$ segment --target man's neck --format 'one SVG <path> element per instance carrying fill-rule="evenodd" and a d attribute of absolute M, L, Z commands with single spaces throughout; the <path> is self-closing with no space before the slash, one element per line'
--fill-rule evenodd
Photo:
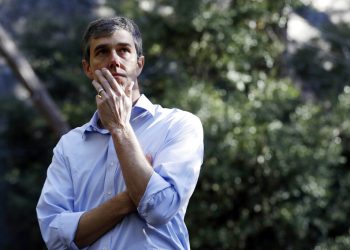
<path fill-rule="evenodd" d="M 139 89 L 137 88 L 138 89 L 134 89 L 132 92 L 132 98 L 133 106 L 134 106 L 140 97 L 141 95 Z"/>

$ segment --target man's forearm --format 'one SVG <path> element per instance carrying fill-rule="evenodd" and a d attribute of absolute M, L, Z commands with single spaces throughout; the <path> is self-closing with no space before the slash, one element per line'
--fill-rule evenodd
<path fill-rule="evenodd" d="M 129 196 L 126 192 L 122 192 L 116 196 L 97 207 L 83 214 L 80 219 L 76 233 L 74 241 L 76 245 L 80 248 L 90 245 L 102 236 L 111 229 L 118 223 L 128 214 L 136 210 L 136 208 Z"/>
<path fill-rule="evenodd" d="M 139 202 L 143 195 L 146 189 L 148 183 L 153 173 L 153 169 L 151 165 L 145 156 L 130 124 L 126 128 L 122 129 L 116 129 L 111 131 L 112 136 L 117 154 L 121 167 L 126 186 L 127 186 L 128 193 L 136 206 L 138 206 Z"/>

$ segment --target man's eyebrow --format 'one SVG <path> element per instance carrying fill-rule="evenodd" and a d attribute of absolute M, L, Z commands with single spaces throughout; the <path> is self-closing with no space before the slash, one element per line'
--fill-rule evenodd
<path fill-rule="evenodd" d="M 94 49 L 94 52 L 96 52 L 102 49 L 105 49 L 109 47 L 111 45 L 107 44 L 99 44 L 101 45 L 97 45 Z M 131 47 L 133 46 L 129 43 L 125 42 L 121 42 L 116 45 L 119 47 Z"/>
<path fill-rule="evenodd" d="M 129 43 L 118 43 L 117 46 L 124 47 L 131 47 L 133 46 Z"/>
<path fill-rule="evenodd" d="M 108 45 L 106 44 L 101 44 L 99 45 L 94 48 L 94 52 L 97 52 L 99 50 L 108 48 Z"/>

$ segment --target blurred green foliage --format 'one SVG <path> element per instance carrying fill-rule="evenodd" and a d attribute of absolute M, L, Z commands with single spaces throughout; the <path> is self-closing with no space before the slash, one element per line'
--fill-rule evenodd
<path fill-rule="evenodd" d="M 322 47 L 313 46 L 313 51 L 308 53 L 309 45 L 301 48 L 287 62 L 285 38 L 288 14 L 299 2 L 264 0 L 256 1 L 211 1 L 203 0 L 181 1 L 151 0 L 147 1 L 109 1 L 105 4 L 119 13 L 130 16 L 140 25 L 144 40 L 146 64 L 140 80 L 145 94 L 158 103 L 191 111 L 201 118 L 205 132 L 205 157 L 198 186 L 190 202 L 186 218 L 189 229 L 192 249 L 295 249 L 336 250 L 349 249 L 350 202 L 348 196 L 350 189 L 349 161 L 350 151 L 350 90 L 345 63 L 333 66 L 332 70 L 325 71 L 321 68 L 319 56 L 325 53 Z M 5 126 L 1 131 L 0 159 L 4 166 L 1 170 L 0 184 L 5 190 L 3 206 L 9 239 L 3 243 L 5 249 L 37 249 L 44 248 L 35 221 L 35 206 L 52 153 L 51 149 L 57 141 L 31 105 L 2 98 L 0 109 Z M 39 18 L 34 13 L 27 17 L 27 29 L 19 35 L 20 45 L 72 127 L 87 122 L 94 110 L 94 91 L 80 68 L 80 40 L 85 24 L 93 18 L 92 10 L 83 17 L 77 12 L 67 20 L 62 18 L 52 19 L 50 12 Z M 285 75 L 286 67 L 290 67 L 309 83 L 320 83 L 313 100 L 306 100 L 291 78 Z M 327 58 L 344 56 L 334 43 L 340 40 L 326 40 L 332 50 L 327 51 Z M 349 27 L 342 25 L 337 30 L 343 37 Z M 19 238 L 26 240 L 14 242 Z"/>
<path fill-rule="evenodd" d="M 310 92 L 320 100 L 329 100 L 333 102 L 337 99 L 338 95 L 342 92 L 345 86 L 349 85 L 350 72 L 349 70 L 350 62 L 349 57 L 350 45 L 348 38 L 350 35 L 350 26 L 346 23 L 332 24 L 334 23 L 327 23 L 320 27 L 321 36 L 313 38 L 312 40 L 301 46 L 297 46 L 297 50 L 290 59 L 290 64 L 294 65 L 293 70 L 296 76 L 301 78 L 304 82 L 303 89 L 306 92 Z"/>

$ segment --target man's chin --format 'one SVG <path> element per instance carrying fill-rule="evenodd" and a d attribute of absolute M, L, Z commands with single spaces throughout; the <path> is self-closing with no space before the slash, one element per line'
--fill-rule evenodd
<path fill-rule="evenodd" d="M 113 76 L 115 80 L 116 80 L 119 85 L 124 85 L 126 83 L 127 79 L 127 77 L 119 75 L 117 76 Z"/>

